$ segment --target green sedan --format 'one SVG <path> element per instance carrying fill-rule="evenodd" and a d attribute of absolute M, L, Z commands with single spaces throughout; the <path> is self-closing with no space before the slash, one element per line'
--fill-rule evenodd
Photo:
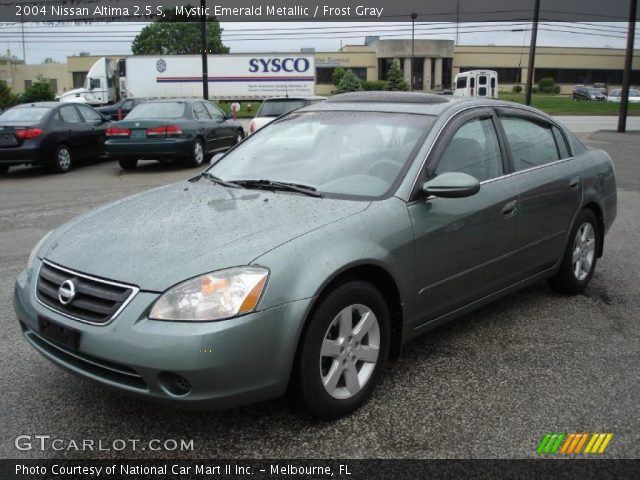
<path fill-rule="evenodd" d="M 201 167 L 208 157 L 230 148 L 244 139 L 244 132 L 240 123 L 231 118 L 211 102 L 199 99 L 180 99 L 148 101 L 135 107 L 125 120 L 112 123 L 106 131 L 107 140 L 105 144 L 108 157 L 117 159 L 121 167 L 126 170 L 135 169 L 139 159 L 150 159 L 162 161 L 179 159 L 192 167 Z"/>
<path fill-rule="evenodd" d="M 370 397 L 390 356 L 398 355 L 404 342 L 525 286 L 546 279 L 557 291 L 574 295 L 586 289 L 604 250 L 605 235 L 616 218 L 616 187 L 612 163 L 605 152 L 587 149 L 570 131 L 540 111 L 512 103 L 394 92 L 342 94 L 279 118 L 224 155 L 198 176 L 100 207 L 51 232 L 36 245 L 16 283 L 13 306 L 26 340 L 51 362 L 75 374 L 129 394 L 174 405 L 198 408 L 222 408 L 273 398 L 289 391 L 316 417 L 327 419 L 351 413 Z"/>

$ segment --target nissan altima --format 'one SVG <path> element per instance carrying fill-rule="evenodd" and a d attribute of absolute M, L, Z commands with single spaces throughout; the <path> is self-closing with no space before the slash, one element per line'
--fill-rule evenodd
<path fill-rule="evenodd" d="M 414 337 L 533 282 L 546 279 L 555 290 L 573 295 L 585 290 L 604 251 L 605 236 L 616 216 L 616 186 L 611 159 L 602 150 L 588 149 L 562 125 L 537 110 L 507 102 L 451 98 L 414 93 L 367 93 L 342 94 L 279 118 L 229 151 L 197 176 L 106 205 L 50 232 L 35 246 L 15 286 L 14 307 L 26 341 L 54 364 L 119 391 L 176 405 L 204 408 L 228 407 L 275 397 L 290 391 L 311 414 L 326 419 L 348 414 L 363 404 L 375 388 L 387 359 Z"/>

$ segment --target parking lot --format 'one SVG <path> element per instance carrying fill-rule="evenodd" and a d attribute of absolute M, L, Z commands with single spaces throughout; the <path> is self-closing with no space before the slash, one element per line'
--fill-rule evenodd
<path fill-rule="evenodd" d="M 134 172 L 123 172 L 115 162 L 95 162 L 62 175 L 51 175 L 39 168 L 16 168 L 0 179 L 0 351 L 0 428 L 3 432 L 0 453 L 3 458 L 81 457 L 114 458 L 121 456 L 143 458 L 175 457 L 224 458 L 532 458 L 542 436 L 548 432 L 612 432 L 614 436 L 607 450 L 607 457 L 640 458 L 640 383 L 637 364 L 640 359 L 640 167 L 640 132 L 623 135 L 582 127 L 580 135 L 588 144 L 605 149 L 613 158 L 618 179 L 618 218 L 605 242 L 605 255 L 600 261 L 591 284 L 583 296 L 565 297 L 552 292 L 543 281 L 428 334 L 407 345 L 402 356 L 390 363 L 371 401 L 354 415 L 328 424 L 307 418 L 287 398 L 222 412 L 182 412 L 124 396 L 66 373 L 42 358 L 22 337 L 11 306 L 14 276 L 24 267 L 31 248 L 47 231 L 102 203 L 192 176 L 196 171 L 145 161 Z M 21 451 L 14 449 L 15 436 L 46 434 L 59 438 L 104 440 L 125 439 L 194 439 L 192 451 Z"/>

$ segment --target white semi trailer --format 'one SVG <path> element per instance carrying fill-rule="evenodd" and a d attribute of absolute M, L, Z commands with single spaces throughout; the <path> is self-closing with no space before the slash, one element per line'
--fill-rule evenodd
<path fill-rule="evenodd" d="M 155 56 L 133 56 L 119 62 L 117 69 L 112 67 L 109 59 L 103 58 L 97 61 L 88 73 L 84 88 L 68 92 L 59 97 L 60 101 L 77 101 L 100 106 L 127 97 L 167 98 L 178 97 L 202 97 L 202 60 L 200 55 L 161 55 Z M 275 96 L 311 96 L 315 94 L 315 64 L 313 55 L 295 54 L 228 54 L 228 55 L 208 55 L 208 76 L 209 98 L 222 100 L 241 99 L 258 100 Z"/>

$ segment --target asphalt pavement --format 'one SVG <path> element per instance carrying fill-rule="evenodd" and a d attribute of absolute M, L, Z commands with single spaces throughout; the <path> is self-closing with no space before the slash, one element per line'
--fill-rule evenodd
<path fill-rule="evenodd" d="M 605 242 L 605 254 L 586 293 L 573 297 L 558 295 L 541 282 L 445 326 L 407 345 L 402 356 L 389 364 L 371 402 L 351 416 L 334 422 L 319 422 L 305 416 L 287 398 L 227 411 L 201 412 L 180 411 L 134 399 L 73 376 L 50 364 L 23 340 L 11 306 L 14 276 L 23 268 L 30 250 L 43 234 L 79 214 L 108 201 L 187 177 L 194 171 L 145 161 L 135 172 L 122 172 L 115 162 L 91 163 L 64 175 L 51 175 L 38 168 L 19 168 L 0 178 L 0 385 L 0 458 L 70 457 L 75 458 L 158 457 L 239 458 L 533 458 L 540 439 L 547 432 L 613 432 L 606 457 L 640 458 L 640 294 L 640 133 L 585 132 L 580 135 L 590 145 L 605 149 L 613 157 L 619 181 L 618 218 Z M 20 451 L 14 447 L 17 435 L 47 435 L 77 442 L 88 439 L 110 446 L 115 439 L 193 439 L 193 451 L 106 450 Z"/>

